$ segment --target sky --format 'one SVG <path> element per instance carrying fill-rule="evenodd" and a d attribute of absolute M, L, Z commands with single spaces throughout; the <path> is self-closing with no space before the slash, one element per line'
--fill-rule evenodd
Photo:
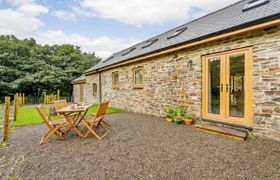
<path fill-rule="evenodd" d="M 83 51 L 90 52 L 95 52 L 96 55 L 104 59 L 114 53 L 140 42 L 162 33 L 175 27 L 234 3 L 241 0 L 0 0 L 0 34 L 5 35 L 14 35 L 21 39 L 33 37 L 39 44 L 71 44 L 80 46 Z"/>

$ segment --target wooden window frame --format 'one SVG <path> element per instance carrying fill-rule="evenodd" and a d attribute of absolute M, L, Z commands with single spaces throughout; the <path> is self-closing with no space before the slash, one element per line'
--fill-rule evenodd
<path fill-rule="evenodd" d="M 138 89 L 143 89 L 144 87 L 144 67 L 142 66 L 138 66 L 140 67 L 133 68 L 133 88 Z M 136 75 L 136 71 L 138 71 L 139 69 L 142 73 L 142 83 L 140 84 L 136 84 L 136 80 L 135 77 L 136 79 L 135 73 Z"/>
<path fill-rule="evenodd" d="M 112 86 L 114 89 L 118 89 L 120 86 L 120 73 L 118 72 L 113 72 L 112 75 Z M 117 74 L 118 76 L 118 84 L 115 84 L 114 79 L 114 78 Z"/>

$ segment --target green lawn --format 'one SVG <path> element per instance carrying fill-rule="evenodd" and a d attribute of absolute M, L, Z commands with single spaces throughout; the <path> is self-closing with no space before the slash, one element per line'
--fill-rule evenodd
<path fill-rule="evenodd" d="M 17 120 L 12 123 L 13 126 L 18 126 L 29 125 L 38 123 L 42 123 L 42 120 L 39 114 L 36 109 L 37 108 L 26 108 L 24 107 L 20 109 L 19 110 L 17 114 Z M 125 110 L 119 108 L 109 107 L 107 111 L 107 114 L 124 112 Z M 99 105 L 95 105 L 91 106 L 86 116 L 90 116 L 90 114 L 96 111 L 98 106 Z M 63 117 L 59 116 L 51 116 L 51 119 L 54 120 L 60 119 Z M 49 112 L 49 108 L 47 107 L 45 107 L 45 109 L 48 113 Z"/>

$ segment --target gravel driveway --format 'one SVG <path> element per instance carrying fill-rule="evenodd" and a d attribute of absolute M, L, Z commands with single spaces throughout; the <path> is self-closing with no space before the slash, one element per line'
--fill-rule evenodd
<path fill-rule="evenodd" d="M 74 133 L 68 134 L 65 141 L 61 141 L 53 137 L 46 144 L 39 146 L 38 143 L 41 137 L 48 129 L 42 124 L 17 128 L 12 132 L 8 148 L 5 153 L 0 154 L 2 157 L 6 157 L 8 163 L 12 161 L 14 165 L 10 167 L 10 172 L 14 179 L 90 179 L 280 179 L 280 142 L 269 140 L 254 140 L 245 142 L 197 131 L 193 127 L 189 127 L 181 125 L 170 124 L 161 119 L 151 116 L 126 112 L 117 114 L 108 115 L 107 118 L 112 124 L 110 128 L 111 134 L 99 142 L 91 136 L 86 139 L 82 139 Z"/>

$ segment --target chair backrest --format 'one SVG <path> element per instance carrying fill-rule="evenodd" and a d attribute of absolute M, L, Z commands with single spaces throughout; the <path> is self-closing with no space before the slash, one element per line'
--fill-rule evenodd
<path fill-rule="evenodd" d="M 97 120 L 98 118 L 98 120 L 102 120 L 105 115 L 106 112 L 108 108 L 109 104 L 110 101 L 108 100 L 109 101 L 105 101 L 101 103 L 100 103 L 97 109 L 97 111 L 94 118 Z"/>
<path fill-rule="evenodd" d="M 61 109 L 67 106 L 68 106 L 67 101 L 65 100 L 57 100 L 55 101 L 54 102 L 54 107 L 56 111 Z"/>
<path fill-rule="evenodd" d="M 50 123 L 51 119 L 49 117 L 47 113 L 43 107 L 42 105 L 38 105 L 36 108 L 44 122 L 49 126 L 51 126 Z"/>

